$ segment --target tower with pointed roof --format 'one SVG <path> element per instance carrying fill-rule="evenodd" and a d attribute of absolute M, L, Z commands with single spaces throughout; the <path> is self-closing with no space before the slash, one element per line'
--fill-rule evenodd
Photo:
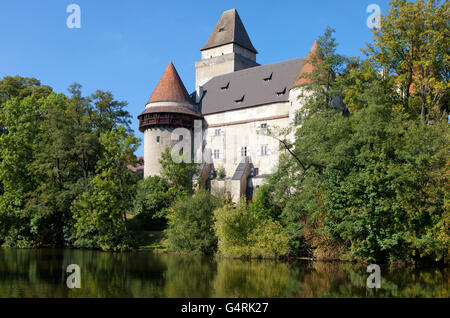
<path fill-rule="evenodd" d="M 199 94 L 200 87 L 212 78 L 219 75 L 230 73 L 259 65 L 256 61 L 256 57 L 257 51 L 254 47 L 251 41 L 239 15 L 236 9 L 229 9 L 223 13 L 206 43 L 201 49 L 201 60 L 195 63 L 196 73 L 196 90 Z"/>
<path fill-rule="evenodd" d="M 172 132 L 177 128 L 186 128 L 190 133 L 191 138 L 194 125 L 194 120 L 202 118 L 200 114 L 196 112 L 194 103 L 188 93 L 172 62 L 170 62 L 152 94 L 146 105 L 145 111 L 138 116 L 139 122 L 139 130 L 144 133 L 144 177 L 155 175 L 159 175 L 161 167 L 159 160 L 163 151 L 167 148 L 170 150 L 180 140 L 172 140 Z"/>
<path fill-rule="evenodd" d="M 320 51 L 317 40 L 314 42 L 306 58 L 305 57 L 305 62 L 297 76 L 297 78 L 289 92 L 289 98 L 291 105 L 289 112 L 290 123 L 294 123 L 297 119 L 298 113 L 305 103 L 305 99 L 302 97 L 308 95 L 308 93 L 304 86 L 310 82 L 309 76 L 314 71 L 313 61 L 320 61 Z"/>

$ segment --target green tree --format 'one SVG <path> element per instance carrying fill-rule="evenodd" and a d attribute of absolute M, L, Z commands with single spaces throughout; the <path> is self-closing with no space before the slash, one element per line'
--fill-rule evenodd
<path fill-rule="evenodd" d="M 169 190 L 170 188 L 168 182 L 164 179 L 158 176 L 150 176 L 139 181 L 137 185 L 136 195 L 134 199 L 133 213 L 143 229 L 148 230 L 163 229 L 166 225 L 166 220 L 167 210 L 173 203 L 173 199 Z"/>
<path fill-rule="evenodd" d="M 72 209 L 74 215 L 76 234 L 75 246 L 79 247 L 100 248 L 104 250 L 120 250 L 129 248 L 131 243 L 128 231 L 126 211 L 131 208 L 131 204 L 138 175 L 127 168 L 128 164 L 133 164 L 133 154 L 137 147 L 138 141 L 135 137 L 126 133 L 126 129 L 119 126 L 118 128 L 101 134 L 100 141 L 105 150 L 104 158 L 98 161 L 97 166 L 98 173 L 90 183 L 90 190 L 81 194 L 73 204 Z"/>
<path fill-rule="evenodd" d="M 186 252 L 190 252 L 198 254 L 214 254 L 217 248 L 217 239 L 214 230 L 214 218 L 213 211 L 221 205 L 221 200 L 213 196 L 203 189 L 201 189 L 192 196 L 181 197 L 169 210 L 168 217 L 168 227 L 165 232 L 168 238 L 169 248 L 176 251 Z"/>
<path fill-rule="evenodd" d="M 161 165 L 161 177 L 166 180 L 170 187 L 169 191 L 172 195 L 174 201 L 178 198 L 185 195 L 193 194 L 193 179 L 196 172 L 198 168 L 196 164 L 183 162 L 178 163 L 173 160 L 169 149 L 167 147 L 166 150 L 162 153 L 159 161 Z"/>
<path fill-rule="evenodd" d="M 420 114 L 423 120 L 427 120 L 430 112 L 439 111 L 441 107 L 449 107 L 441 102 L 448 102 L 449 52 L 449 44 L 448 35 L 449 23 L 448 19 L 450 4 L 447 0 L 442 3 L 438 0 L 419 0 L 412 2 L 405 0 L 392 0 L 387 15 L 381 19 L 381 27 L 374 30 L 374 41 L 366 51 L 370 59 L 375 62 L 384 76 L 393 76 L 395 83 L 399 89 L 403 109 L 413 115 Z M 411 109 L 411 95 L 419 97 L 418 109 Z"/>

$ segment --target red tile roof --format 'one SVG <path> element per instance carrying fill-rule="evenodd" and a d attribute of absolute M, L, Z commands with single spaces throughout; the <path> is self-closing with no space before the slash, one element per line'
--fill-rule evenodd
<path fill-rule="evenodd" d="M 172 62 L 170 62 L 156 87 L 147 103 L 158 102 L 178 102 L 185 103 L 193 105 L 193 102 L 190 97 Z"/>
<path fill-rule="evenodd" d="M 306 62 L 305 63 L 301 69 L 296 81 L 295 82 L 293 86 L 295 87 L 295 86 L 304 84 L 309 83 L 309 79 L 310 78 L 304 77 L 311 73 L 314 69 L 314 67 L 311 62 L 312 60 L 319 51 L 319 47 L 317 41 L 314 41 L 313 45 L 308 54 L 306 58 Z"/>

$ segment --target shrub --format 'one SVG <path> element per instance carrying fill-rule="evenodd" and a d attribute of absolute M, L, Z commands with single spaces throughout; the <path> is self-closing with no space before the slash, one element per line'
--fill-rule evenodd
<path fill-rule="evenodd" d="M 182 252 L 191 252 L 197 254 L 214 254 L 217 248 L 217 238 L 214 232 L 214 220 L 213 211 L 221 205 L 221 200 L 211 195 L 205 190 L 202 189 L 192 196 L 186 196 L 178 200 L 168 211 L 168 227 L 165 232 L 167 234 L 169 249 Z"/>
<path fill-rule="evenodd" d="M 266 219 L 259 218 L 252 209 L 247 206 L 244 198 L 242 198 L 237 206 L 227 205 L 215 211 L 214 213 L 216 220 L 215 228 L 218 239 L 218 254 L 227 257 L 235 257 L 272 258 L 276 258 L 281 255 L 286 254 L 289 250 L 289 238 L 280 224 L 270 218 Z"/>
<path fill-rule="evenodd" d="M 222 167 L 223 168 L 219 168 L 217 171 L 217 177 L 220 179 L 224 179 L 226 175 L 225 173 L 225 169 Z"/>

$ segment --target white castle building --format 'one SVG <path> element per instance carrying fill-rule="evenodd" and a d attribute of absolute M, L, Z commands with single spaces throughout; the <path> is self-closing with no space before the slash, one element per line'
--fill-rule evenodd
<path fill-rule="evenodd" d="M 160 155 L 167 148 L 182 151 L 189 159 L 202 158 L 201 173 L 205 186 L 213 192 L 231 196 L 234 202 L 244 195 L 251 199 L 254 189 L 263 183 L 263 176 L 273 173 L 277 168 L 280 153 L 278 140 L 263 133 L 267 129 L 280 129 L 287 128 L 295 122 L 296 114 L 301 107 L 301 90 L 298 86 L 306 81 L 301 75 L 312 71 L 312 66 L 305 57 L 262 66 L 257 63 L 256 58 L 257 53 L 236 10 L 232 9 L 223 13 L 206 43 L 201 49 L 201 59 L 195 63 L 196 77 L 196 91 L 189 95 L 172 62 L 167 68 L 146 105 L 145 111 L 138 116 L 140 123 L 140 131 L 144 133 L 144 177 L 159 174 L 161 168 L 159 163 Z M 318 47 L 315 41 L 309 54 L 313 54 Z M 225 177 L 219 175 L 216 171 L 225 171 Z"/>

